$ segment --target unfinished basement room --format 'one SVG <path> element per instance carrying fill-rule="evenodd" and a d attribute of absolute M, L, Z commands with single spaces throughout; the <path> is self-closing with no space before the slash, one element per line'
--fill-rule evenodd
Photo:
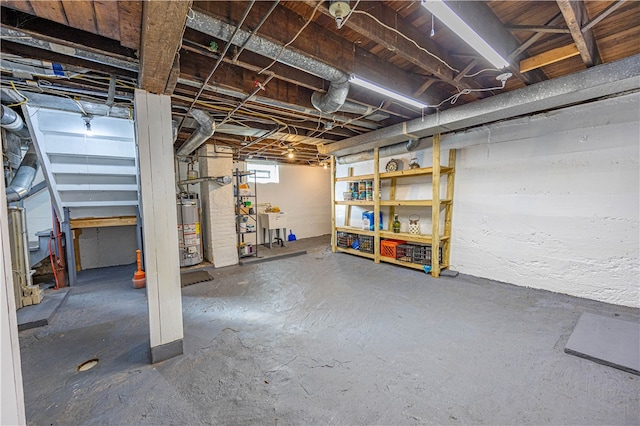
<path fill-rule="evenodd" d="M 640 425 L 640 0 L 471 1 L 427 0 L 232 1 L 0 0 L 0 93 L 3 172 L 0 189 L 1 425 Z"/>

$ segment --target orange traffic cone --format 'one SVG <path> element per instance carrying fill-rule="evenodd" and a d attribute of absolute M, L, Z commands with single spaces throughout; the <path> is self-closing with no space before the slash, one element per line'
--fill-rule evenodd
<path fill-rule="evenodd" d="M 140 250 L 136 250 L 137 260 L 137 264 L 138 270 L 134 273 L 133 280 L 132 279 L 134 288 L 144 288 L 146 285 L 146 278 L 145 273 L 141 268 L 141 257 Z"/>

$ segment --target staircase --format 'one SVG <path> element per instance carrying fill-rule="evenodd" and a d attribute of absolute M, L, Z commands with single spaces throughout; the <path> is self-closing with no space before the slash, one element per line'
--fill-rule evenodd
<path fill-rule="evenodd" d="M 42 171 L 50 193 L 53 206 L 66 234 L 67 261 L 73 265 L 73 245 L 72 228 L 83 227 L 73 225 L 89 220 L 94 224 L 106 220 L 128 218 L 128 224 L 137 217 L 138 193 L 137 155 L 135 141 L 134 125 L 132 120 L 102 116 L 96 116 L 31 106 L 27 104 L 23 108 Z M 38 233 L 39 245 L 32 253 L 31 264 L 35 264 L 48 255 L 48 242 L 50 231 Z"/>
<path fill-rule="evenodd" d="M 65 209 L 68 209 L 72 218 L 127 216 L 135 216 L 138 203 L 138 190 L 136 152 L 133 120 L 105 117 L 85 117 L 81 114 L 42 108 L 36 108 L 25 105 L 25 115 L 28 119 L 33 138 L 45 179 L 52 195 L 52 201 L 59 217 L 65 218 Z"/>

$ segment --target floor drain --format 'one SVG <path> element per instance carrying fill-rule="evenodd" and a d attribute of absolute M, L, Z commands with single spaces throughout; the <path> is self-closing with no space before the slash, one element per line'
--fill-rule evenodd
<path fill-rule="evenodd" d="M 78 371 L 86 371 L 92 368 L 98 364 L 99 360 L 97 359 L 92 359 L 84 362 L 80 364 L 77 368 Z"/>

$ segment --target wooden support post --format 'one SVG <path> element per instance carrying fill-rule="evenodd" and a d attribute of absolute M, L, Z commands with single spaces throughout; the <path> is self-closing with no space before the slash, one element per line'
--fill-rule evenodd
<path fill-rule="evenodd" d="M 72 229 L 73 238 L 74 244 L 75 268 L 76 272 L 82 271 L 81 262 L 80 249 L 79 238 L 82 233 L 82 229 Z"/>
<path fill-rule="evenodd" d="M 141 192 L 141 211 L 144 224 L 143 232 L 145 251 L 146 283 L 149 311 L 149 321 L 151 356 L 152 363 L 159 362 L 183 353 L 183 324 L 178 245 L 177 217 L 174 176 L 174 154 L 171 121 L 171 97 L 163 95 L 154 95 L 142 90 L 136 90 L 134 101 L 139 157 Z"/>
<path fill-rule="evenodd" d="M 440 232 L 439 228 L 440 222 L 440 134 L 435 134 L 433 137 L 433 156 L 432 195 L 432 239 L 431 262 L 432 269 L 430 274 L 434 277 L 439 277 L 440 273 L 439 251 L 440 243 Z"/>
<path fill-rule="evenodd" d="M 344 226 L 346 227 L 350 226 L 351 210 L 351 205 L 347 205 L 345 211 L 345 217 Z M 353 168 L 349 166 L 348 171 L 348 175 L 349 177 L 353 176 Z"/>
<path fill-rule="evenodd" d="M 374 263 L 380 263 L 380 236 L 379 231 L 381 222 L 380 221 L 380 199 L 378 195 L 380 187 L 379 170 L 379 148 L 375 146 L 374 151 L 373 167 L 374 169 L 373 193 L 374 207 Z"/>
<path fill-rule="evenodd" d="M 395 178 L 391 178 L 390 185 L 390 195 L 389 200 L 395 200 L 396 188 L 397 179 L 394 177 Z M 387 230 L 392 230 L 393 226 L 393 220 L 395 213 L 395 206 L 390 206 L 389 211 L 388 226 Z"/>
<path fill-rule="evenodd" d="M 454 192 L 455 169 L 456 155 L 456 150 L 452 149 L 449 152 L 448 166 L 450 169 L 447 176 L 447 188 L 446 199 L 448 202 L 445 207 L 445 214 L 444 235 L 446 238 L 443 245 L 443 263 L 447 269 L 450 265 L 450 255 L 451 243 L 452 223 L 453 202 Z"/>
<path fill-rule="evenodd" d="M 331 242 L 331 248 L 333 253 L 335 253 L 337 249 L 336 232 L 336 216 L 335 212 L 336 206 L 335 202 L 336 200 L 335 192 L 336 178 L 336 171 L 335 156 L 332 156 L 331 159 L 331 227 L 332 231 Z"/>
<path fill-rule="evenodd" d="M 26 424 L 21 360 L 18 333 L 16 309 L 16 302 L 14 294 L 14 275 L 12 271 L 10 241 L 8 225 L 8 217 L 4 179 L 0 179 L 0 312 L 1 317 L 0 324 L 0 356 L 2 376 L 0 383 L 0 425 Z"/>

